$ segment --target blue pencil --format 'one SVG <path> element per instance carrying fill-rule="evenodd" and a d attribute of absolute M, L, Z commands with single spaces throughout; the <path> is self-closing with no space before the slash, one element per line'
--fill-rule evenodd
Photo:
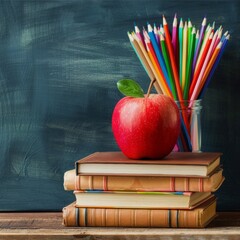
<path fill-rule="evenodd" d="M 169 88 L 171 89 L 171 87 L 170 80 L 168 75 L 167 70 L 163 57 L 156 40 L 155 35 L 152 28 L 150 24 L 148 24 L 148 34 L 150 38 L 152 44 L 158 60 L 161 68 L 163 72 L 165 78 L 167 82 Z"/>

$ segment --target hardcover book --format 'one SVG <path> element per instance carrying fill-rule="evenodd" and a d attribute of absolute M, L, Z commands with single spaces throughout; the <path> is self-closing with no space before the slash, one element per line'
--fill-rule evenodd
<path fill-rule="evenodd" d="M 107 175 L 102 176 L 100 175 L 93 175 L 89 176 L 83 175 L 76 175 L 75 169 L 70 170 L 65 172 L 64 177 L 64 190 L 93 190 L 116 191 L 120 190 L 127 191 L 159 191 L 163 192 L 174 191 L 172 192 L 179 191 L 202 192 L 215 192 L 221 185 L 224 180 L 224 178 L 222 174 L 223 170 L 219 168 L 209 175 L 205 177 L 190 177 L 158 176 L 129 176 Z"/>
<path fill-rule="evenodd" d="M 107 208 L 135 208 L 136 206 L 139 208 L 143 208 L 170 209 L 193 209 L 212 196 L 211 192 L 137 192 L 115 191 L 74 191 L 76 199 L 76 207 L 84 207 Z"/>
<path fill-rule="evenodd" d="M 163 227 L 186 228 L 200 228 L 204 227 L 213 220 L 216 215 L 216 201 L 215 197 L 213 197 L 202 204 L 198 207 L 192 210 L 166 209 L 142 209 L 134 208 L 126 209 L 120 208 L 116 209 L 112 208 L 92 208 L 76 207 L 75 202 L 63 208 L 63 225 L 70 227 L 140 227 Z"/>
<path fill-rule="evenodd" d="M 80 160 L 75 163 L 76 175 L 145 175 L 158 176 L 162 175 L 183 176 L 201 176 L 206 177 L 217 168 L 220 164 L 220 159 L 221 153 L 205 152 L 198 153 L 186 152 L 172 152 L 167 156 L 163 159 L 159 160 L 135 160 L 129 159 L 120 152 L 96 152 Z"/>

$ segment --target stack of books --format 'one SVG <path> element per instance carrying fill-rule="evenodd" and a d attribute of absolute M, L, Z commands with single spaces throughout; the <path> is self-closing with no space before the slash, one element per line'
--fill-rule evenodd
<path fill-rule="evenodd" d="M 76 201 L 63 208 L 63 225 L 68 226 L 93 227 L 168 227 L 191 228 L 199 228 L 204 227 L 213 220 L 216 215 L 216 198 L 213 193 L 219 188 L 224 180 L 220 163 L 221 153 L 206 152 L 202 153 L 182 152 L 173 152 L 163 159 L 159 160 L 132 160 L 127 158 L 120 152 L 96 152 L 80 160 L 75 163 L 75 169 L 67 171 L 64 175 L 64 189 L 75 193 Z"/>

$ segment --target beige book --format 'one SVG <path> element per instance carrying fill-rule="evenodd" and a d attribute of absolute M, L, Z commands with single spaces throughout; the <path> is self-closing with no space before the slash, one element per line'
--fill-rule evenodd
<path fill-rule="evenodd" d="M 70 170 L 64 173 L 64 190 L 94 190 L 115 191 L 119 190 L 130 191 L 179 191 L 202 192 L 213 192 L 217 190 L 221 185 L 224 180 L 222 173 L 224 171 L 220 168 L 214 172 L 210 175 L 206 177 L 183 177 L 161 176 L 122 176 L 108 175 L 104 176 L 94 175 L 90 176 L 80 175 L 76 175 L 75 169 Z"/>
<path fill-rule="evenodd" d="M 75 202 L 63 208 L 63 225 L 70 227 L 140 227 L 158 227 L 191 228 L 202 228 L 212 221 L 216 215 L 216 201 L 215 197 L 213 197 L 196 208 L 192 210 L 166 209 L 139 209 L 135 208 L 127 209 L 99 208 L 79 208 L 75 206 Z"/>

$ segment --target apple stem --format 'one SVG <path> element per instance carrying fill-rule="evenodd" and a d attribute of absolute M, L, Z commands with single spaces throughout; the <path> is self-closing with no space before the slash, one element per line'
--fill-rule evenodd
<path fill-rule="evenodd" d="M 155 77 L 154 79 L 152 79 L 149 85 L 146 97 L 149 97 L 150 93 L 154 83 L 156 81 Z"/>

